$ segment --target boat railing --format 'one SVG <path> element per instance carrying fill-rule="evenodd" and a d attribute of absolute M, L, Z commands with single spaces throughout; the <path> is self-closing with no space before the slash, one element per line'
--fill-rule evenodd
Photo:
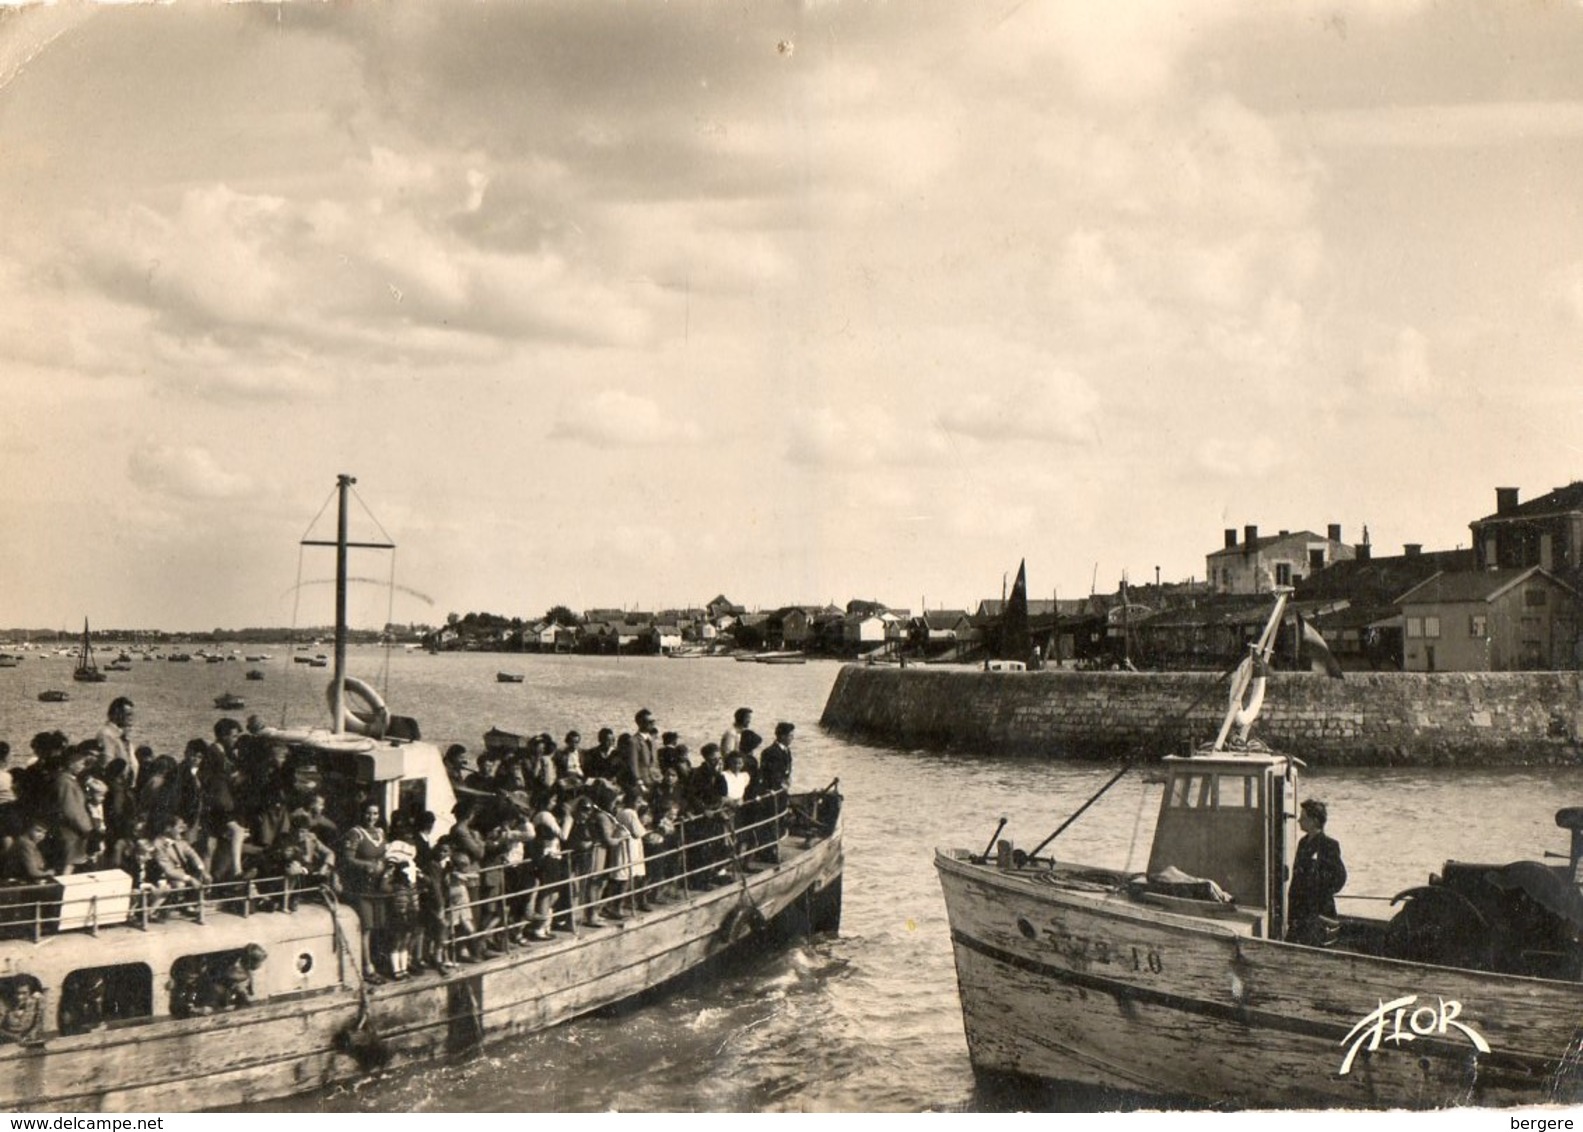
<path fill-rule="evenodd" d="M 526 924 L 570 917 L 574 927 L 651 889 L 685 893 L 745 881 L 752 857 L 777 855 L 787 840 L 802 837 L 804 848 L 834 832 L 840 805 L 837 780 L 820 792 L 770 791 L 718 811 L 679 819 L 671 831 L 648 830 L 641 863 L 628 845 L 632 835 L 625 830 L 613 846 L 561 846 L 550 856 L 521 864 L 489 863 L 478 869 L 478 897 L 447 907 L 446 912 L 468 912 L 476 927 L 471 933 L 453 933 L 453 943 L 494 938 Z M 176 917 L 203 924 L 216 913 L 245 916 L 261 912 L 291 912 L 304 900 L 330 904 L 337 899 L 333 877 L 273 875 L 186 885 L 128 877 L 124 886 L 98 886 L 80 895 L 56 882 L 0 884 L 0 938 L 31 938 L 35 943 L 54 933 L 83 930 L 93 935 L 106 928 L 128 926 L 143 929 Z M 391 903 L 397 896 L 389 891 L 359 894 L 359 900 Z M 640 863 L 645 875 L 641 891 L 630 884 Z"/>
<path fill-rule="evenodd" d="M 458 921 L 473 924 L 472 930 L 447 932 L 452 948 L 508 947 L 520 928 L 545 928 L 555 920 L 576 932 L 598 918 L 622 915 L 621 908 L 649 895 L 689 893 L 746 882 L 755 856 L 776 855 L 787 838 L 803 837 L 805 847 L 833 832 L 836 821 L 820 800 L 834 798 L 835 781 L 821 793 L 793 794 L 784 790 L 767 792 L 715 813 L 684 817 L 659 844 L 650 844 L 658 830 L 647 831 L 641 861 L 633 855 L 630 832 L 611 844 L 564 846 L 532 865 L 498 863 L 481 866 L 469 888 L 481 894 L 447 908 Z M 638 868 L 645 870 L 641 884 L 635 883 Z M 513 887 L 526 870 L 527 882 Z"/>

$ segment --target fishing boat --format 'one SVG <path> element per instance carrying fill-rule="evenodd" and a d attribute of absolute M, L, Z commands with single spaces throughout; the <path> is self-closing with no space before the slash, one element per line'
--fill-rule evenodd
<path fill-rule="evenodd" d="M 619 910 L 620 895 L 602 895 L 605 875 L 618 879 L 623 865 L 585 876 L 560 875 L 468 903 L 479 928 L 458 923 L 437 966 L 414 971 L 391 960 L 386 977 L 364 967 L 365 927 L 358 908 L 340 902 L 331 888 L 307 878 L 258 878 L 169 891 L 114 869 L 66 875 L 51 883 L 0 890 L 0 1108 L 9 1111 L 181 1111 L 243 1105 L 351 1081 L 392 1063 L 464 1053 L 633 999 L 694 974 L 732 951 L 754 954 L 793 934 L 839 930 L 843 855 L 838 782 L 821 791 L 790 795 L 783 815 L 767 814 L 760 827 L 702 833 L 682 850 L 649 853 L 648 868 L 671 862 L 670 889 L 634 915 Z M 421 740 L 416 720 L 390 711 L 377 691 L 345 672 L 346 561 L 348 548 L 390 545 L 348 542 L 346 496 L 353 479 L 341 476 L 336 540 L 304 540 L 304 545 L 337 547 L 335 671 L 327 689 L 330 727 L 264 729 L 258 736 L 298 776 L 314 780 L 342 829 L 375 804 L 383 818 L 430 811 L 436 841 L 451 829 L 456 796 L 437 744 Z M 535 899 L 554 900 L 552 931 L 522 932 L 509 910 Z M 746 866 L 739 845 L 772 848 L 774 863 Z M 497 901 L 508 918 L 491 922 L 484 904 Z M 364 906 L 391 898 L 382 891 L 361 896 Z M 218 1003 L 204 988 L 224 987 Z"/>
<path fill-rule="evenodd" d="M 1389 919 L 1346 915 L 1294 921 L 1286 881 L 1296 855 L 1300 764 L 1250 737 L 1265 692 L 1261 673 L 1287 598 L 1282 592 L 1265 630 L 1236 671 L 1220 733 L 1200 751 L 1162 759 L 1163 794 L 1145 874 L 1056 860 L 1043 851 L 1065 826 L 1026 852 L 995 831 L 984 851 L 940 850 L 934 858 L 948 913 L 969 1054 L 980 1077 L 1085 1087 L 1186 1105 L 1226 1108 L 1425 1108 L 1578 1103 L 1583 1097 L 1583 906 L 1576 883 L 1583 860 L 1583 808 L 1563 808 L 1554 819 L 1571 837 L 1564 864 L 1447 862 L 1427 883 L 1396 896 Z M 1067 826 L 1130 769 L 1125 766 L 1066 822 Z"/>
<path fill-rule="evenodd" d="M 108 678 L 106 674 L 99 670 L 95 661 L 90 637 L 88 621 L 85 617 L 84 628 L 77 663 L 73 673 L 73 679 L 78 682 L 104 683 Z"/>

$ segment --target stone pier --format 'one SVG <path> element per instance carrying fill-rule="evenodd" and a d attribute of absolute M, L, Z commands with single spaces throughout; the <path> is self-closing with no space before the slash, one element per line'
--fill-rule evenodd
<path fill-rule="evenodd" d="M 990 672 L 957 668 L 846 666 L 839 672 L 821 719 L 833 732 L 884 745 L 1074 759 L 1113 760 L 1139 754 L 1148 758 L 1184 751 L 1215 736 L 1227 707 L 1228 680 L 1215 674 L 1048 671 Z M 1312 765 L 1420 765 L 1521 766 L 1573 764 L 1583 761 L 1583 686 L 1577 673 L 1349 673 L 1341 681 L 1309 673 L 1271 673 L 1255 737 Z"/>

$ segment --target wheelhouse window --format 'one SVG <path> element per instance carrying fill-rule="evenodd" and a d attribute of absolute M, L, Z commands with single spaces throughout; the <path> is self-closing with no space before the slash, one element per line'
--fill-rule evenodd
<path fill-rule="evenodd" d="M 1203 773 L 1175 775 L 1171 780 L 1169 805 L 1173 808 L 1194 809 L 1216 808 L 1221 809 L 1235 809 L 1258 808 L 1262 802 L 1262 778 L 1256 775 Z"/>
<path fill-rule="evenodd" d="M 120 1023 L 149 1018 L 152 1013 L 152 973 L 148 964 L 135 963 L 84 969 L 72 972 L 63 981 L 57 1024 L 63 1036 L 86 1033 Z"/>

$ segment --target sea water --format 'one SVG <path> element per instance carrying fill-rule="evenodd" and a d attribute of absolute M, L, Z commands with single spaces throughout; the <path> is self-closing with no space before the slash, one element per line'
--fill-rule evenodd
<path fill-rule="evenodd" d="M 738 706 L 753 707 L 755 729 L 768 738 L 778 720 L 795 721 L 795 788 L 815 790 L 838 778 L 845 801 L 844 907 L 841 934 L 742 960 L 644 1003 L 490 1046 L 479 1056 L 397 1069 L 351 1086 L 269 1104 L 271 1109 L 308 1111 L 992 1110 L 1020 1106 L 1085 1108 L 1110 1104 L 1105 1097 L 1061 1093 L 1015 1094 L 975 1083 L 964 1040 L 947 919 L 932 861 L 936 846 L 984 850 L 1002 815 L 1009 819 L 1002 836 L 1031 849 L 1105 784 L 1115 765 L 880 748 L 823 734 L 817 723 L 838 669 L 833 662 L 772 666 L 711 659 L 444 654 L 353 648 L 348 671 L 381 689 L 394 712 L 418 718 L 425 740 L 463 743 L 476 753 L 491 726 L 521 733 L 580 731 L 589 744 L 600 727 L 629 731 L 638 708 L 652 709 L 662 730 L 676 730 L 694 751 L 720 737 Z M 1424 881 L 1447 860 L 1502 862 L 1567 850 L 1567 834 L 1553 824 L 1557 807 L 1583 803 L 1583 769 L 1309 769 L 1301 796 L 1324 798 L 1350 873 L 1342 911 L 1388 917 L 1392 896 Z M 17 668 L 0 670 L 0 736 L 16 747 L 44 728 L 91 738 L 114 695 L 130 695 L 137 705 L 134 741 L 177 755 L 188 738 L 212 732 L 214 696 L 235 691 L 266 723 L 324 725 L 327 670 L 292 664 L 290 650 L 277 645 L 267 663 L 141 661 L 97 687 L 71 684 L 71 658 L 31 656 Z M 1047 849 L 1063 860 L 1142 870 L 1160 790 L 1136 772 L 1126 775 Z M 35 698 L 45 688 L 67 689 L 71 702 L 45 705 Z M 495 682 L 502 668 L 527 675 L 521 685 Z M 264 669 L 263 682 L 244 681 L 246 668 Z"/>

